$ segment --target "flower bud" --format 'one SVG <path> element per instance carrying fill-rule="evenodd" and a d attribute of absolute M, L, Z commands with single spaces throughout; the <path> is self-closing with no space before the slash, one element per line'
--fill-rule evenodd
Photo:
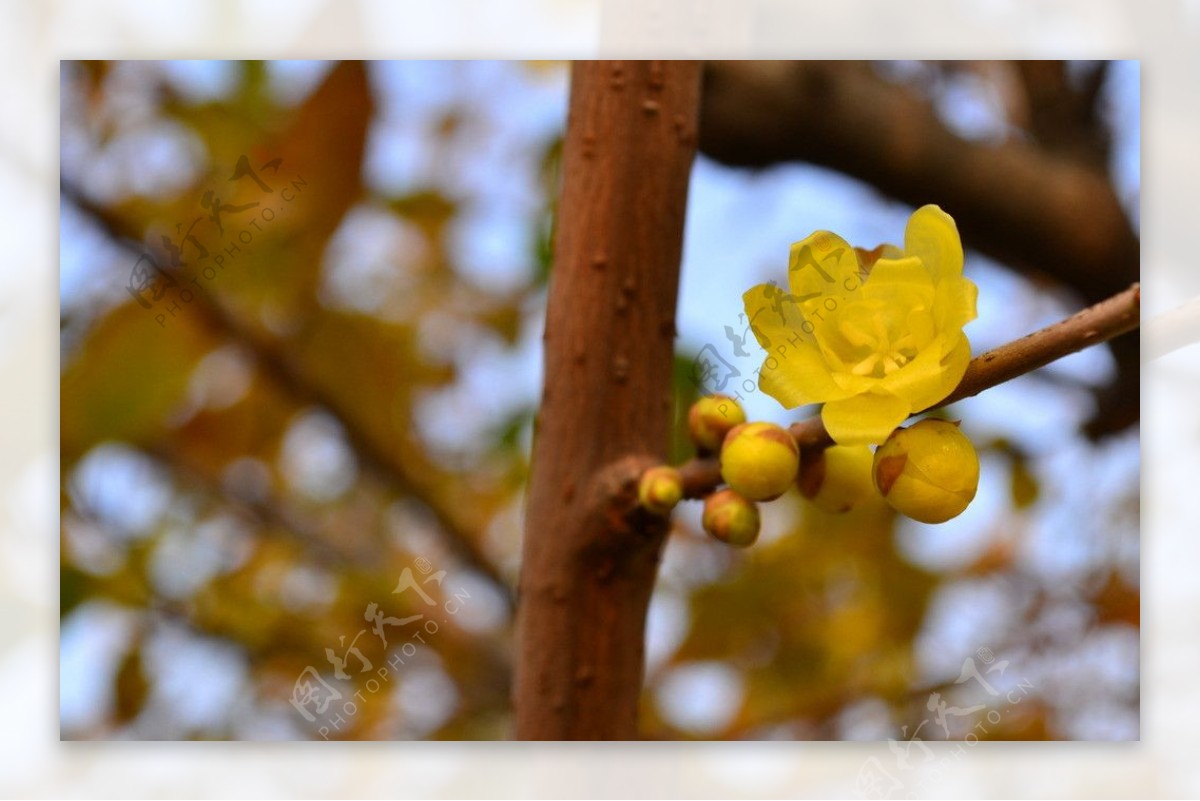
<path fill-rule="evenodd" d="M 718 452 L 726 435 L 734 427 L 746 421 L 744 411 L 738 402 L 731 398 L 723 395 L 713 395 L 698 399 L 691 407 L 688 414 L 688 425 L 690 437 L 701 452 Z"/>
<path fill-rule="evenodd" d="M 677 469 L 664 465 L 648 469 L 641 476 L 638 487 L 638 496 L 640 505 L 651 512 L 660 515 L 668 515 L 683 497 L 682 477 Z"/>
<path fill-rule="evenodd" d="M 801 468 L 797 483 L 800 492 L 821 510 L 831 513 L 847 512 L 876 494 L 872 476 L 873 468 L 873 456 L 869 446 L 842 446 L 834 445 L 819 451 L 805 450 L 801 455 Z"/>
<path fill-rule="evenodd" d="M 725 489 L 712 493 L 705 501 L 702 519 L 703 528 L 715 538 L 735 547 L 746 547 L 756 542 L 760 529 L 760 517 L 757 505 L 732 489 Z"/>
<path fill-rule="evenodd" d="M 771 423 L 758 422 L 738 425 L 727 434 L 720 455 L 721 478 L 732 488 L 751 500 L 761 501 L 777 499 L 795 480 L 799 465 L 799 452 L 795 441 L 787 431 Z"/>
<path fill-rule="evenodd" d="M 874 457 L 874 479 L 876 487 L 891 506 L 906 516 L 925 523 L 941 523 L 953 518 L 965 510 L 976 494 L 980 469 L 978 457 L 971 443 L 955 423 L 933 419 L 926 419 L 909 427 L 896 429 L 877 450 Z"/>

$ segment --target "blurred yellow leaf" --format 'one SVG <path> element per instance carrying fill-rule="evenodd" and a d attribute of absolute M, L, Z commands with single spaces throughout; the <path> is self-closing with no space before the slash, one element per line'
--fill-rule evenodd
<path fill-rule="evenodd" d="M 170 415 L 185 398 L 190 375 L 197 361 L 214 344 L 210 335 L 196 324 L 194 311 L 184 307 L 165 330 L 154 321 L 154 312 L 131 302 L 112 310 L 90 330 L 77 351 L 71 354 L 61 379 L 60 437 L 63 462 L 68 465 L 96 443 L 109 439 L 121 439 L 137 443 L 156 437 L 164 430 Z"/>

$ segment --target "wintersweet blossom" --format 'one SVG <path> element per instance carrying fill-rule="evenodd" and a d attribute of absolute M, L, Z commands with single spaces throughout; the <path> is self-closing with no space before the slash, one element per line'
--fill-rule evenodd
<path fill-rule="evenodd" d="M 903 249 L 887 244 L 869 252 L 857 250 L 833 233 L 819 230 L 791 247 L 788 292 L 773 284 L 757 285 L 744 294 L 745 309 L 754 334 L 767 354 L 759 379 L 760 388 L 787 408 L 823 402 L 821 414 L 826 430 L 839 445 L 880 444 L 910 415 L 934 405 L 950 394 L 964 376 L 972 351 L 962 328 L 976 317 L 977 287 L 963 275 L 963 252 L 954 220 L 934 204 L 914 211 L 906 227 Z"/>

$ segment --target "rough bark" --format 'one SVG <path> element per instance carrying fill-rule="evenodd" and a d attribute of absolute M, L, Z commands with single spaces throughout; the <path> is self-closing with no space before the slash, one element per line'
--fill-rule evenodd
<path fill-rule="evenodd" d="M 666 522 L 635 511 L 635 480 L 642 466 L 665 459 L 671 410 L 674 321 L 688 180 L 695 149 L 700 66 L 693 62 L 589 62 L 574 65 L 545 337 L 545 383 L 533 449 L 517 621 L 518 651 L 515 687 L 516 733 L 520 739 L 631 739 L 637 737 L 637 706 L 642 684 L 645 616 L 666 531 Z"/>

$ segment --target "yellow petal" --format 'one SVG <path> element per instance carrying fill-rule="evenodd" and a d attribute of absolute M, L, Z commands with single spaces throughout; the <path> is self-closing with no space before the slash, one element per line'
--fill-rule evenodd
<path fill-rule="evenodd" d="M 742 296 L 748 319 L 752 320 L 752 331 L 767 354 L 759 379 L 760 388 L 787 408 L 843 397 L 849 394 L 832 380 L 829 366 L 823 357 L 812 334 L 805 332 L 804 319 L 797 306 L 780 288 L 770 285 L 757 285 Z"/>
<path fill-rule="evenodd" d="M 921 259 L 914 257 L 908 257 L 900 259 L 892 259 L 882 258 L 876 263 L 863 287 L 865 297 L 883 299 L 894 297 L 898 292 L 923 298 L 925 303 L 930 305 L 934 296 L 934 284 L 932 275 Z"/>
<path fill-rule="evenodd" d="M 854 298 L 842 298 L 824 304 L 818 299 L 807 312 L 794 296 L 772 284 L 759 284 L 744 293 L 743 301 L 751 331 L 764 349 L 773 350 L 781 342 L 787 341 L 792 334 L 804 334 L 815 349 L 819 343 L 832 367 L 842 369 L 841 361 L 855 356 L 841 351 L 850 346 L 838 332 L 839 322 L 846 313 L 873 316 L 873 311 L 858 308 Z M 888 305 L 899 307 L 898 303 Z"/>
<path fill-rule="evenodd" d="M 925 349 L 938 333 L 932 316 L 926 308 L 914 308 L 909 313 L 907 319 L 908 333 L 897 342 L 897 346 L 911 346 L 921 350 Z"/>
<path fill-rule="evenodd" d="M 952 218 L 935 205 L 926 205 L 915 211 L 908 222 L 905 234 L 905 254 L 920 258 L 933 277 L 935 283 L 962 275 L 963 253 L 957 228 Z"/>
<path fill-rule="evenodd" d="M 764 349 L 770 350 L 788 338 L 793 332 L 802 333 L 804 320 L 797 305 L 783 289 L 771 284 L 761 284 L 753 287 L 743 294 L 743 303 L 751 331 Z"/>
<path fill-rule="evenodd" d="M 958 333 L 949 339 L 948 353 L 941 353 L 947 346 L 936 340 L 907 365 L 882 379 L 880 387 L 908 401 L 913 412 L 922 411 L 938 403 L 947 396 L 957 387 L 965 372 L 971 356 L 970 344 L 965 335 Z"/>
<path fill-rule="evenodd" d="M 869 273 L 874 264 L 881 258 L 903 258 L 904 254 L 902 250 L 894 245 L 888 244 L 881 244 L 871 250 L 867 250 L 859 247 L 855 247 L 856 254 L 862 267 Z"/>
<path fill-rule="evenodd" d="M 835 310 L 823 314 L 814 327 L 814 334 L 827 361 L 835 371 L 848 371 L 873 353 L 887 334 L 886 307 L 877 302 L 868 302 L 860 297 L 848 297 L 842 299 Z"/>
<path fill-rule="evenodd" d="M 858 289 L 861 283 L 860 266 L 856 252 L 845 240 L 828 231 L 818 231 L 791 246 L 789 261 L 789 284 L 792 294 L 807 304 L 820 304 L 822 298 L 843 296 Z"/>
<path fill-rule="evenodd" d="M 906 419 L 912 410 L 906 401 L 886 391 L 873 391 L 840 400 L 827 402 L 823 407 L 821 415 L 827 432 L 839 445 L 857 445 L 880 444 Z"/>
<path fill-rule="evenodd" d="M 856 375 L 848 371 L 834 371 L 833 376 L 834 381 L 843 391 L 845 397 L 867 393 L 879 386 L 881 382 L 881 378 Z"/>
<path fill-rule="evenodd" d="M 814 331 L 814 336 L 816 344 L 830 370 L 834 372 L 846 372 L 861 359 L 860 355 L 855 353 L 856 348 L 838 329 L 838 324 L 835 320 L 826 319 L 817 322 Z"/>
<path fill-rule="evenodd" d="M 938 284 L 935 303 L 935 316 L 939 329 L 944 332 L 958 330 L 977 317 L 977 286 L 967 278 L 958 278 L 951 280 L 945 280 Z"/>
<path fill-rule="evenodd" d="M 892 343 L 898 341 L 912 332 L 906 330 L 906 326 L 913 312 L 930 313 L 936 302 L 936 294 L 931 283 L 923 287 L 911 285 L 885 284 L 872 289 L 869 285 L 863 289 L 869 298 L 868 304 L 862 304 L 870 309 L 873 316 L 882 322 Z M 930 325 L 933 326 L 935 321 L 930 317 Z"/>
<path fill-rule="evenodd" d="M 789 343 L 774 351 L 765 361 L 760 374 L 759 385 L 761 390 L 789 409 L 808 404 L 846 397 L 850 393 L 834 382 L 828 367 L 818 351 L 810 345 L 797 346 Z"/>

